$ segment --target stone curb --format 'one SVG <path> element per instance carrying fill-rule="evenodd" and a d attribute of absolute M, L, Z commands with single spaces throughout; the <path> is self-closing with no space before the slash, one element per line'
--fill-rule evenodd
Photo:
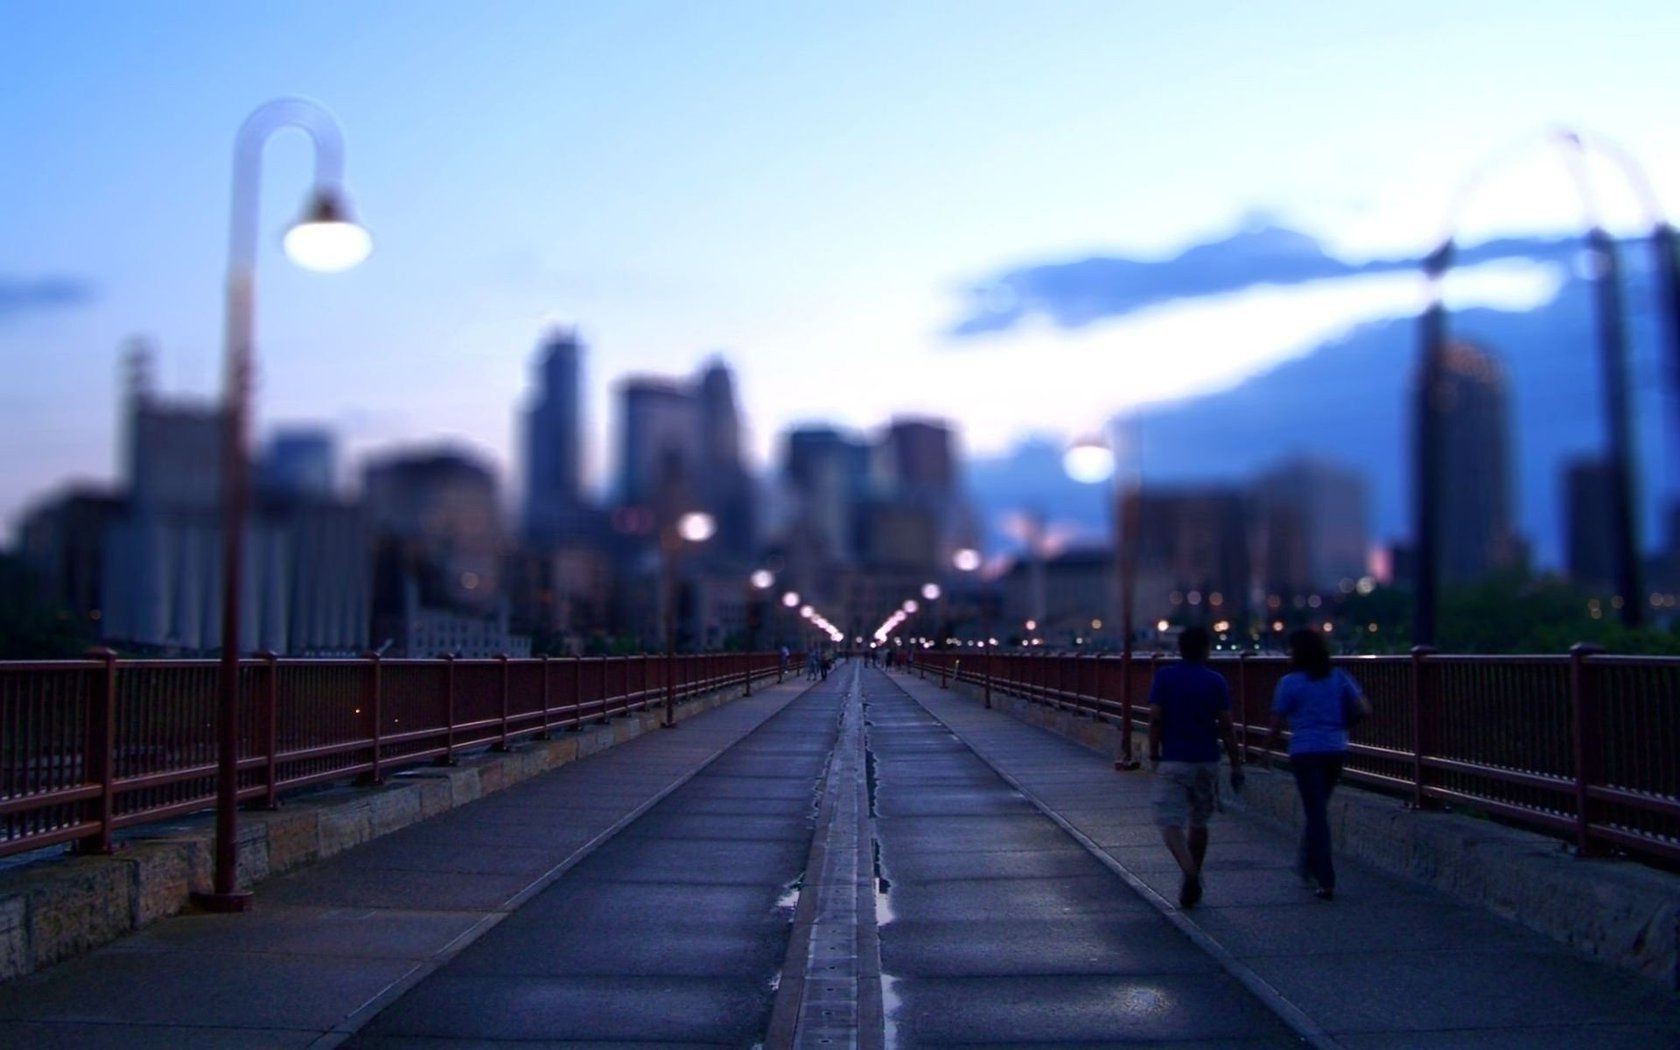
<path fill-rule="evenodd" d="M 192 892 L 211 888 L 213 831 L 203 820 L 190 826 L 164 824 L 154 832 L 141 829 L 109 856 L 56 856 L 0 871 L 0 982 L 86 952 L 187 908 Z M 325 858 L 657 729 L 661 718 L 658 705 L 600 725 L 587 725 L 546 740 L 522 740 L 507 752 L 483 751 L 461 757 L 457 766 L 410 766 L 379 787 L 335 787 L 285 804 L 281 810 L 241 812 L 239 883 L 243 888 Z M 744 695 L 737 686 L 685 700 L 674 712 L 680 722 Z"/>
<path fill-rule="evenodd" d="M 1560 840 L 1459 814 L 1410 810 L 1395 799 L 1344 785 L 1332 799 L 1330 815 L 1338 851 L 1388 873 L 1423 883 L 1459 901 L 1509 919 L 1607 963 L 1680 991 L 1680 877 L 1630 861 L 1574 857 Z M 1025 723 L 1050 730 L 1110 759 L 1119 754 L 1120 727 L 1091 717 L 994 691 L 993 707 Z M 1289 777 L 1256 769 L 1234 807 L 1289 834 L 1298 834 L 1300 815 L 1298 795 Z M 953 681 L 951 688 L 978 702 L 980 687 Z"/>

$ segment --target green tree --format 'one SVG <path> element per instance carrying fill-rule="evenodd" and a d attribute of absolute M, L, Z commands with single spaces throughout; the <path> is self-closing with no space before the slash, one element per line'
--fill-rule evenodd
<path fill-rule="evenodd" d="M 0 659 L 57 659 L 80 656 L 94 642 L 76 617 L 43 601 L 39 578 L 17 556 L 0 554 Z"/>

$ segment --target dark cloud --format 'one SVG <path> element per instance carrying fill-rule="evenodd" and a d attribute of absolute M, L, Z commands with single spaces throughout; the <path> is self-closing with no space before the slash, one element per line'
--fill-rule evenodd
<path fill-rule="evenodd" d="M 1226 294 L 1261 285 L 1295 285 L 1318 280 L 1402 271 L 1418 267 L 1417 259 L 1388 259 L 1351 263 L 1327 253 L 1318 241 L 1303 233 L 1268 224 L 1252 225 L 1224 238 L 1192 246 L 1169 258 L 1092 257 L 1074 261 L 1032 264 L 1007 269 L 970 286 L 967 313 L 949 329 L 958 338 L 1008 330 L 1037 315 L 1063 328 L 1075 328 L 1171 301 Z M 1506 258 L 1555 258 L 1563 242 L 1530 237 L 1490 242 L 1459 251 L 1458 262 L 1466 265 Z"/>
<path fill-rule="evenodd" d="M 84 307 L 94 300 L 94 289 L 87 281 L 78 278 L 59 276 L 24 278 L 0 276 L 0 323 L 29 312 Z"/>

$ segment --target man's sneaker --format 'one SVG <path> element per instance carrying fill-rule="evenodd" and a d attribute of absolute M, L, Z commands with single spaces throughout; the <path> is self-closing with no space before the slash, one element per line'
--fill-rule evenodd
<path fill-rule="evenodd" d="M 1199 876 L 1186 875 L 1182 880 L 1179 898 L 1180 907 L 1187 908 L 1194 907 L 1202 898 L 1203 889 Z"/>

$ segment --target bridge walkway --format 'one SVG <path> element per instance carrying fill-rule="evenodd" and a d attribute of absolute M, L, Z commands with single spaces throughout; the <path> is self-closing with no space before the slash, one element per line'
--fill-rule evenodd
<path fill-rule="evenodd" d="M 846 664 L 814 688 L 790 682 L 621 745 L 259 887 L 254 914 L 179 916 L 82 958 L 0 986 L 0 1045 L 85 1047 L 710 1046 L 1152 1045 L 1191 1046 L 1680 1046 L 1680 999 L 1579 957 L 1543 938 L 1348 862 L 1336 903 L 1314 902 L 1292 878 L 1290 844 L 1271 827 L 1228 813 L 1214 827 L 1205 904 L 1185 914 L 1170 904 L 1178 880 L 1149 820 L 1147 775 L 1118 774 L 1091 752 L 919 679 Z"/>

